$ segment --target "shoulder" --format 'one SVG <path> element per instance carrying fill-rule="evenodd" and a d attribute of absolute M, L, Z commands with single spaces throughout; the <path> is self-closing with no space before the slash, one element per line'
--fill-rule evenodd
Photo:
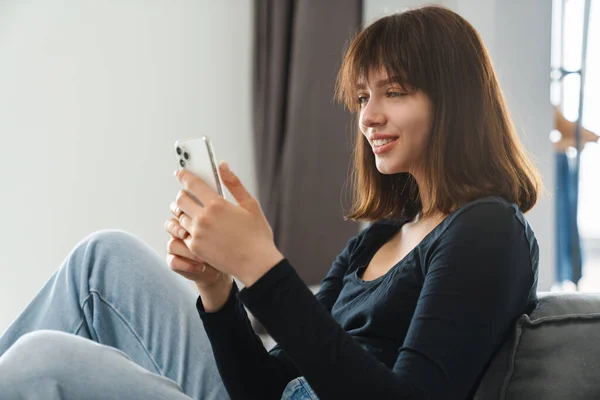
<path fill-rule="evenodd" d="M 458 256 L 462 259 L 471 259 L 484 257 L 489 262 L 494 262 L 489 258 L 504 259 L 518 258 L 522 260 L 527 259 L 535 270 L 539 256 L 539 251 L 535 235 L 526 218 L 515 203 L 511 203 L 501 197 L 486 197 L 471 202 L 457 209 L 443 221 L 430 249 L 429 255 L 434 258 L 438 255 L 449 255 Z"/>
<path fill-rule="evenodd" d="M 498 196 L 488 197 L 478 199 L 464 205 L 453 212 L 442 222 L 442 226 L 440 230 L 440 238 L 449 234 L 468 235 L 466 236 L 483 234 L 485 236 L 486 232 L 497 234 L 503 232 L 507 233 L 513 229 L 521 230 L 534 236 L 528 223 L 525 217 L 516 204 L 509 202 L 503 198 Z"/>
<path fill-rule="evenodd" d="M 498 196 L 494 196 L 490 197 L 486 197 L 474 200 L 464 205 L 453 212 L 449 219 L 456 220 L 462 220 L 471 219 L 475 217 L 489 216 L 489 218 L 499 217 L 503 217 L 507 219 L 512 218 L 517 212 L 521 213 L 517 205 L 509 202 L 503 198 Z"/>

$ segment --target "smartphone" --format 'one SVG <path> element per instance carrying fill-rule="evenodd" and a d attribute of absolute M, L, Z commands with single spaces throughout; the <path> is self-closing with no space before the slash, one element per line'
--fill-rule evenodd
<path fill-rule="evenodd" d="M 198 177 L 222 197 L 225 198 L 214 152 L 211 142 L 207 136 L 195 138 L 187 138 L 176 141 L 174 146 L 179 170 L 185 169 Z"/>

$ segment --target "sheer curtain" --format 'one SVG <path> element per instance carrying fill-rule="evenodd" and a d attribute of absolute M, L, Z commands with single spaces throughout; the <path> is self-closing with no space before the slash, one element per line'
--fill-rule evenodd
<path fill-rule="evenodd" d="M 560 284 L 565 280 L 579 282 L 577 258 L 573 256 L 579 246 L 581 253 L 582 278 L 578 289 L 584 291 L 600 291 L 600 178 L 600 145 L 588 142 L 583 149 L 580 156 L 579 184 L 576 207 L 578 232 L 570 232 L 568 223 L 561 220 L 568 220 L 567 214 L 573 210 L 566 207 L 560 209 L 561 199 L 560 190 L 568 190 L 559 186 L 556 193 L 557 206 L 557 279 Z M 600 60 L 600 2 L 591 0 L 590 5 L 590 14 L 585 71 L 582 123 L 583 127 L 597 134 L 600 133 Z M 554 0 L 555 10 L 561 7 L 564 14 L 563 38 L 554 31 L 553 46 L 553 67 L 561 63 L 565 70 L 575 71 L 581 68 L 582 50 L 584 41 L 583 30 L 585 0 Z M 580 77 L 575 73 L 564 76 L 562 83 L 554 82 L 552 93 L 552 103 L 561 106 L 564 116 L 570 121 L 577 121 L 579 111 Z M 566 151 L 566 156 L 562 161 L 563 169 L 557 164 L 557 183 L 560 173 L 567 174 L 566 161 L 572 165 L 575 161 L 576 149 L 572 148 Z M 572 234 L 578 234 L 578 246 L 565 243 Z M 563 47 L 560 52 L 561 43 Z"/>

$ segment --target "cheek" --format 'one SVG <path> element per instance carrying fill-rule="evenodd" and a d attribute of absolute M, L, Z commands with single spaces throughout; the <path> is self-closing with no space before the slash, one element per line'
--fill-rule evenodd
<path fill-rule="evenodd" d="M 413 131 L 421 140 L 425 141 L 429 137 L 431 129 L 431 116 L 428 110 L 418 110 L 421 112 L 414 112 L 412 119 L 412 125 Z"/>
<path fill-rule="evenodd" d="M 402 119 L 399 119 L 397 125 L 399 128 L 399 130 L 403 132 L 405 136 L 405 140 L 409 140 L 414 143 L 419 143 L 426 142 L 430 134 L 430 122 L 427 115 L 414 115 L 414 114 Z"/>
<path fill-rule="evenodd" d="M 431 134 L 431 124 L 429 120 L 428 119 L 424 119 L 420 122 L 418 130 L 419 129 L 420 136 L 424 144 L 427 143 Z"/>

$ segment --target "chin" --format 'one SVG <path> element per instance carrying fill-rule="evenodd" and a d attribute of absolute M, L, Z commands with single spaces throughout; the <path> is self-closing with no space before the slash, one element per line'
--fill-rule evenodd
<path fill-rule="evenodd" d="M 388 160 L 381 160 L 375 163 L 378 170 L 381 174 L 388 175 L 409 172 L 409 168 L 404 166 L 400 163 L 389 163 Z"/>

